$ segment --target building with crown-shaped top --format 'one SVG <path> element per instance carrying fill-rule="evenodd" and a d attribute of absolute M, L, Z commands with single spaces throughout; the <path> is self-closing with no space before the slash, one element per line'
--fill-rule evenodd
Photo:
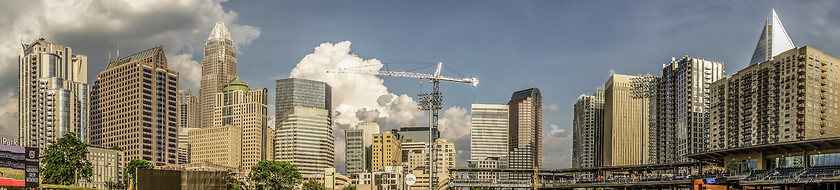
<path fill-rule="evenodd" d="M 237 76 L 237 61 L 235 57 L 235 47 L 228 31 L 223 22 L 218 22 L 211 32 L 205 44 L 204 51 L 204 56 L 202 62 L 202 69 L 199 93 L 200 113 L 199 126 L 204 127 L 213 126 L 214 108 L 216 104 L 216 94 L 221 93 L 223 88 Z"/>
<path fill-rule="evenodd" d="M 104 71 L 99 73 L 91 90 L 91 144 L 107 147 L 118 146 L 125 150 L 124 162 L 133 159 L 144 159 L 157 166 L 172 165 L 177 164 L 178 155 L 177 150 L 177 136 L 179 123 L 177 95 L 179 73 L 168 69 L 167 60 L 162 47 L 158 46 L 124 58 L 119 58 L 109 62 Z"/>

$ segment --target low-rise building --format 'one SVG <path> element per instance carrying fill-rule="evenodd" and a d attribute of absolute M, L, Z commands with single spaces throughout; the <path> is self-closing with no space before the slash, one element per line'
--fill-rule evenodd
<path fill-rule="evenodd" d="M 100 189 L 104 189 L 108 188 L 108 183 L 117 183 L 121 181 L 121 173 L 123 166 L 121 159 L 124 152 L 108 148 L 95 146 L 87 146 L 88 153 L 87 158 L 91 164 L 92 174 L 89 182 L 85 180 L 77 180 L 76 186 Z"/>

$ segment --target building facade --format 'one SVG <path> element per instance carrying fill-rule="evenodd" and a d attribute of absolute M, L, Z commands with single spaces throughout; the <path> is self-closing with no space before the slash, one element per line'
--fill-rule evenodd
<path fill-rule="evenodd" d="M 273 160 L 273 147 L 271 147 L 274 135 L 267 126 L 268 117 L 267 94 L 267 89 L 263 88 L 257 89 L 250 89 L 249 85 L 240 79 L 235 77 L 221 92 L 216 94 L 216 105 L 214 108 L 214 122 L 213 126 L 224 126 L 231 125 L 236 126 L 242 129 L 241 145 L 242 147 L 242 167 L 249 168 L 262 160 Z"/>
<path fill-rule="evenodd" d="M 603 166 L 613 166 L 645 164 L 649 158 L 648 155 L 648 141 L 649 119 L 648 115 L 649 109 L 647 105 L 649 101 L 645 98 L 638 99 L 630 97 L 631 85 L 631 79 L 638 77 L 629 75 L 613 74 L 604 86 L 604 112 L 603 145 L 602 153 L 603 159 Z"/>
<path fill-rule="evenodd" d="M 655 83 L 656 89 L 654 95 L 650 98 L 651 117 L 649 146 L 650 162 L 659 164 L 685 162 L 691 161 L 683 155 L 707 151 L 709 147 L 710 103 L 711 83 L 724 77 L 724 63 L 686 56 L 678 60 L 674 59 L 663 67 L 661 75 Z"/>
<path fill-rule="evenodd" d="M 355 129 L 350 129 L 345 131 L 346 151 L 345 157 L 346 163 L 346 173 L 352 178 L 357 178 L 359 173 L 371 173 L 372 155 L 373 134 L 378 133 L 380 129 L 379 124 L 372 122 L 363 122 L 358 124 Z"/>
<path fill-rule="evenodd" d="M 530 88 L 513 93 L 511 99 L 508 103 L 509 113 L 509 133 L 508 137 L 509 142 L 508 147 L 510 163 L 509 167 L 517 169 L 532 169 L 541 167 L 542 159 L 542 97 L 538 88 Z M 528 175 L 512 176 L 516 178 L 528 179 Z"/>
<path fill-rule="evenodd" d="M 87 75 L 87 59 L 85 55 L 74 54 L 72 48 L 59 44 L 48 42 L 42 38 L 29 44 L 22 44 L 19 53 L 19 99 L 18 122 L 19 128 L 20 145 L 30 147 L 38 147 L 43 152 L 47 147 L 67 133 L 74 133 L 81 141 L 89 143 L 89 105 Z"/>
<path fill-rule="evenodd" d="M 207 162 L 231 168 L 238 168 L 242 167 L 243 150 L 242 145 L 242 128 L 234 125 L 205 127 L 189 131 L 190 159 L 190 164 L 198 164 Z"/>
<path fill-rule="evenodd" d="M 202 62 L 202 69 L 199 93 L 200 102 L 199 127 L 208 127 L 213 125 L 214 108 L 216 104 L 216 95 L 221 92 L 224 87 L 237 76 L 237 60 L 235 57 L 235 47 L 228 31 L 223 22 L 217 22 L 210 34 L 204 46 L 204 56 Z"/>
<path fill-rule="evenodd" d="M 604 118 L 604 94 L 602 89 L 597 89 L 595 93 L 590 95 L 580 95 L 574 105 L 573 130 L 573 139 L 572 168 L 589 168 L 602 166 L 603 161 L 602 152 L 602 145 Z"/>
<path fill-rule="evenodd" d="M 180 121 L 179 125 L 178 140 L 178 164 L 188 164 L 190 159 L 189 156 L 189 150 L 188 131 L 199 128 L 199 114 L 199 110 L 198 98 L 188 90 L 178 90 L 178 102 Z"/>
<path fill-rule="evenodd" d="M 177 101 L 178 73 L 168 69 L 163 47 L 159 46 L 124 58 L 119 58 L 109 63 L 104 71 L 99 73 L 91 91 L 91 144 L 107 147 L 119 146 L 125 150 L 124 161 L 135 159 L 144 159 L 157 166 L 177 164 L 178 155 L 177 150 L 177 140 L 179 121 Z"/>
<path fill-rule="evenodd" d="M 325 82 L 298 78 L 287 78 L 285 79 L 276 80 L 276 87 L 275 118 L 282 118 L 288 110 L 290 110 L 296 107 L 304 107 L 324 109 L 328 111 L 329 118 L 332 119 L 331 115 L 332 107 L 331 101 L 332 97 L 332 93 L 331 86 Z"/>
<path fill-rule="evenodd" d="M 400 166 L 402 163 L 402 159 L 400 145 L 400 140 L 397 135 L 389 131 L 384 131 L 380 133 L 372 135 L 373 141 L 371 148 L 371 172 L 380 172 L 386 166 Z"/>
<path fill-rule="evenodd" d="M 711 150 L 717 150 L 799 140 L 839 136 L 837 98 L 840 90 L 837 86 L 840 69 L 839 60 L 815 48 L 805 46 L 792 49 L 775 56 L 770 60 L 747 67 L 731 77 L 720 80 L 712 84 L 712 99 Z"/>
<path fill-rule="evenodd" d="M 87 159 L 91 164 L 91 174 L 90 181 L 79 179 L 77 180 L 76 185 L 80 187 L 85 187 L 97 189 L 108 189 L 108 183 L 117 183 L 123 180 L 120 174 L 124 166 L 121 160 L 122 155 L 122 151 L 114 150 L 109 148 L 93 146 L 88 146 L 87 149 L 88 150 Z"/>
<path fill-rule="evenodd" d="M 288 162 L 297 166 L 304 178 L 325 172 L 325 168 L 330 168 L 334 167 L 334 137 L 327 109 L 300 107 L 294 107 L 286 111 L 279 121 L 277 126 L 276 143 L 276 157 L 279 161 Z"/>
<path fill-rule="evenodd" d="M 470 160 L 483 160 L 488 157 L 496 157 L 507 156 L 508 151 L 508 130 L 509 118 L 508 105 L 480 104 L 471 104 L 471 110 L 470 145 L 471 146 L 470 155 Z"/>

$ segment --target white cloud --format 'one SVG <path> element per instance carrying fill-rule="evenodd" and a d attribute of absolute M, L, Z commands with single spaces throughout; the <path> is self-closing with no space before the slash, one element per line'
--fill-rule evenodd
<path fill-rule="evenodd" d="M 179 84 L 181 89 L 185 89 L 190 90 L 193 94 L 198 94 L 198 90 L 200 86 L 201 69 L 201 65 L 196 61 L 191 58 L 193 58 L 192 54 L 181 54 L 174 56 L 167 56 L 168 65 L 169 69 L 179 72 Z"/>
<path fill-rule="evenodd" d="M 260 28 L 237 23 L 237 13 L 223 10 L 220 0 L 182 0 L 178 1 L 158 0 L 143 1 L 125 0 L 33 0 L 29 1 L 0 1 L 0 33 L 5 34 L 0 36 L 0 96 L 0 131 L 5 135 L 15 136 L 17 132 L 17 119 L 8 116 L 17 116 L 17 56 L 22 43 L 29 43 L 42 37 L 49 41 L 69 46 L 78 54 L 88 55 L 88 82 L 93 84 L 93 79 L 104 67 L 107 61 L 109 48 L 115 58 L 118 45 L 124 56 L 157 46 L 162 45 L 169 56 L 171 69 L 181 72 L 182 86 L 197 93 L 197 67 L 195 59 L 200 59 L 200 56 L 192 56 L 188 53 L 202 53 L 203 45 L 216 21 L 225 22 L 231 33 L 237 47 L 248 44 L 260 36 Z"/>
<path fill-rule="evenodd" d="M 383 80 L 374 75 L 356 74 L 328 74 L 326 71 L 344 68 L 362 67 L 368 70 L 377 71 L 382 67 L 382 63 L 375 59 L 363 59 L 349 52 L 351 42 L 345 41 L 337 43 L 324 43 L 315 48 L 314 52 L 305 56 L 290 73 L 290 77 L 323 81 L 331 85 L 333 93 L 333 106 L 336 113 L 334 120 L 337 124 L 355 125 L 361 121 L 356 114 L 376 110 L 378 118 L 387 118 L 388 122 L 397 126 L 382 125 L 386 129 L 417 124 L 423 115 L 422 111 L 418 109 L 416 104 L 410 96 L 404 94 L 398 95 L 389 92 L 387 87 L 383 85 Z"/>
<path fill-rule="evenodd" d="M 454 143 L 457 151 L 456 157 L 457 160 L 456 165 L 460 167 L 466 167 L 466 162 L 469 158 L 470 146 L 470 141 L 471 115 L 467 115 L 467 110 L 456 106 L 445 110 L 442 116 L 439 120 L 439 129 L 441 134 L 441 138 L 447 139 L 447 141 Z"/>
<path fill-rule="evenodd" d="M 555 103 L 554 103 L 550 105 L 545 109 L 545 111 L 550 112 L 559 112 L 559 108 L 557 104 Z"/>

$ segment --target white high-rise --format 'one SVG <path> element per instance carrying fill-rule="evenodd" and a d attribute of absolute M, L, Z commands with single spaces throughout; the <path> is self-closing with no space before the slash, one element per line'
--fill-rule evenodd
<path fill-rule="evenodd" d="M 21 44 L 19 55 L 19 134 L 21 146 L 39 147 L 42 151 L 66 133 L 75 133 L 80 140 L 89 143 L 89 125 L 87 69 L 87 59 L 85 55 L 74 54 L 72 48 L 62 45 L 49 42 L 42 38 L 28 44 Z"/>
<path fill-rule="evenodd" d="M 471 125 L 470 132 L 471 136 L 470 143 L 471 148 L 470 153 L 470 160 L 482 160 L 488 157 L 498 157 L 507 156 L 508 148 L 508 132 L 509 118 L 508 105 L 486 104 L 471 104 Z"/>

